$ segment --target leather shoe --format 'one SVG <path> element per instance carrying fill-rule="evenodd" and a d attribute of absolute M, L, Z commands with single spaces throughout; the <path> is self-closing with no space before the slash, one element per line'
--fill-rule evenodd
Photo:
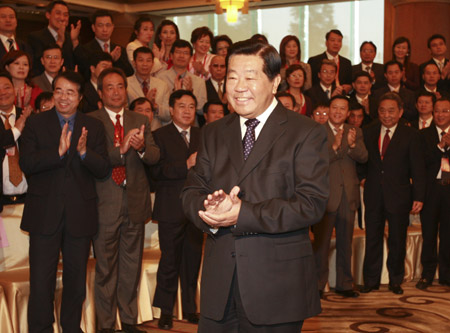
<path fill-rule="evenodd" d="M 379 284 L 372 286 L 364 285 L 360 290 L 361 293 L 368 293 L 374 290 L 379 290 Z"/>
<path fill-rule="evenodd" d="M 425 278 L 421 278 L 415 286 L 416 288 L 421 290 L 425 290 L 427 287 L 432 285 L 432 280 Z"/>
<path fill-rule="evenodd" d="M 355 298 L 359 297 L 359 293 L 353 290 L 335 290 L 335 293 L 342 296 L 346 298 Z"/>
<path fill-rule="evenodd" d="M 138 329 L 136 325 L 132 325 L 121 322 L 122 327 L 122 331 L 120 332 L 131 333 L 146 333 L 146 331 L 140 330 Z"/>
<path fill-rule="evenodd" d="M 195 313 L 184 313 L 183 315 L 184 319 L 185 319 L 190 323 L 194 324 L 198 324 L 199 320 L 199 318 L 197 314 Z"/>
<path fill-rule="evenodd" d="M 173 327 L 172 315 L 166 314 L 161 314 L 161 316 L 158 322 L 158 326 L 160 329 L 169 330 Z"/>
<path fill-rule="evenodd" d="M 403 290 L 400 285 L 401 284 L 389 284 L 388 289 L 394 293 L 395 294 L 399 295 L 403 294 Z"/>

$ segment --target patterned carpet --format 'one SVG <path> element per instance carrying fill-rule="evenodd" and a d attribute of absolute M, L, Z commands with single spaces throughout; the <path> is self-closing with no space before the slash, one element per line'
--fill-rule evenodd
<path fill-rule="evenodd" d="M 404 295 L 395 295 L 389 291 L 386 285 L 382 285 L 379 291 L 374 291 L 368 294 L 363 294 L 357 299 L 345 299 L 332 292 L 326 293 L 322 304 L 323 311 L 320 315 L 305 321 L 302 332 L 324 332 L 328 333 L 351 332 L 376 333 L 450 333 L 450 288 L 438 285 L 437 282 L 425 291 L 418 290 L 414 287 L 416 282 L 403 283 Z M 139 327 L 149 332 L 170 332 L 189 333 L 196 332 L 198 326 L 182 321 L 174 321 L 174 328 L 170 331 L 161 330 L 157 328 L 157 320 L 143 324 Z"/>

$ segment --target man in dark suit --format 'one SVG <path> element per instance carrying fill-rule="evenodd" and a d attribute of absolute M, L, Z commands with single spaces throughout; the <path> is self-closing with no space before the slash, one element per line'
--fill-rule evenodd
<path fill-rule="evenodd" d="M 97 53 L 105 52 L 110 54 L 113 60 L 113 66 L 122 69 L 127 77 L 133 75 L 134 71 L 133 68 L 128 60 L 126 52 L 124 48 L 112 42 L 111 38 L 114 28 L 113 17 L 107 10 L 97 10 L 92 17 L 92 30 L 95 36 L 91 41 L 81 46 L 79 52 L 77 52 L 77 61 L 79 65 L 79 71 L 84 75 L 87 80 L 90 76 L 90 58 Z"/>
<path fill-rule="evenodd" d="M 384 74 L 383 64 L 375 63 L 374 60 L 376 56 L 377 48 L 373 42 L 369 41 L 364 41 L 360 47 L 360 51 L 361 63 L 356 65 L 352 65 L 352 76 L 354 81 L 356 74 L 362 71 L 366 72 L 370 75 L 371 87 L 372 91 L 382 87 L 386 82 Z"/>
<path fill-rule="evenodd" d="M 158 221 L 158 232 L 160 244 L 161 254 L 157 275 L 157 283 L 153 305 L 161 309 L 161 315 L 158 326 L 163 329 L 170 329 L 172 325 L 172 314 L 178 286 L 178 278 L 180 278 L 182 293 L 182 306 L 184 314 L 190 322 L 197 323 L 196 306 L 195 302 L 197 282 L 201 257 L 203 238 L 202 232 L 195 227 L 186 217 L 183 212 L 180 196 L 188 171 L 195 165 L 200 135 L 200 130 L 196 127 L 191 126 L 195 118 L 196 99 L 192 92 L 185 90 L 178 90 L 171 94 L 169 101 L 172 123 L 159 129 L 154 132 L 155 141 L 161 150 L 161 160 L 151 171 L 156 183 L 156 192 L 154 210 L 154 220 Z"/>
<path fill-rule="evenodd" d="M 17 26 L 17 16 L 16 12 L 14 8 L 8 5 L 0 5 L 0 43 L 1 41 L 0 50 L 0 60 L 7 53 L 11 50 L 22 50 L 30 54 L 30 48 L 28 44 L 23 41 L 19 40 L 15 38 L 15 34 Z"/>
<path fill-rule="evenodd" d="M 411 126 L 415 128 L 420 130 L 429 127 L 433 125 L 433 107 L 436 101 L 436 94 L 426 91 L 419 91 L 416 96 L 416 109 L 418 110 L 419 118 L 416 120 L 411 122 Z"/>
<path fill-rule="evenodd" d="M 69 22 L 69 10 L 66 2 L 58 0 L 59 1 L 52 1 L 47 7 L 45 15 L 49 23 L 48 27 L 38 31 L 32 32 L 28 35 L 28 42 L 31 47 L 31 52 L 30 54 L 33 58 L 32 77 L 37 76 L 44 72 L 44 68 L 40 60 L 43 54 L 43 51 L 47 45 L 55 43 L 61 47 L 64 61 L 64 66 L 66 70 L 73 70 L 75 67 L 75 62 L 74 53 L 78 52 L 78 47 L 79 43 L 78 38 L 81 27 L 81 21 L 77 22 L 76 27 L 71 24 L 70 32 L 65 30 L 67 29 Z"/>
<path fill-rule="evenodd" d="M 331 98 L 328 121 L 325 125 L 328 135 L 328 146 L 330 165 L 329 169 L 330 189 L 330 194 L 325 215 L 321 222 L 313 227 L 314 239 L 313 246 L 318 274 L 319 285 L 318 285 L 321 296 L 328 281 L 328 267 L 329 247 L 334 227 L 336 231 L 336 284 L 335 289 L 336 293 L 345 297 L 359 297 L 358 293 L 353 290 L 353 280 L 351 268 L 352 242 L 355 217 L 355 213 L 359 206 L 360 201 L 359 182 L 356 170 L 356 163 L 366 163 L 368 154 L 363 141 L 362 131 L 345 123 L 349 113 L 349 100 L 344 96 L 336 96 Z"/>
<path fill-rule="evenodd" d="M 225 89 L 225 81 L 224 81 L 226 73 L 226 69 L 225 58 L 222 56 L 214 56 L 211 61 L 209 70 L 211 77 L 206 82 L 207 97 L 207 101 L 216 100 L 222 101 L 224 99 Z"/>
<path fill-rule="evenodd" d="M 328 105 L 331 98 L 338 95 L 345 93 L 342 86 L 336 86 L 335 80 L 337 71 L 337 66 L 335 62 L 331 60 L 324 59 L 321 64 L 319 73 L 317 74 L 319 79 L 319 83 L 313 84 L 313 86 L 304 93 L 311 98 L 312 103 L 314 109 L 319 105 Z"/>
<path fill-rule="evenodd" d="M 350 60 L 338 54 L 341 49 L 343 36 L 339 30 L 333 29 L 326 34 L 326 51 L 323 53 L 315 56 L 308 59 L 308 63 L 311 65 L 312 81 L 313 85 L 319 83 L 318 74 L 321 68 L 322 60 L 326 59 L 334 61 L 337 66 L 336 85 L 344 88 L 346 94 L 350 92 L 352 79 L 352 65 Z"/>
<path fill-rule="evenodd" d="M 418 131 L 410 127 L 399 123 L 403 110 L 401 97 L 395 93 L 387 93 L 381 97 L 378 112 L 380 121 L 364 128 L 364 141 L 369 154 L 367 168 L 364 173 L 365 182 L 364 193 L 366 232 L 366 241 L 364 263 L 363 267 L 364 287 L 361 291 L 365 293 L 379 289 L 383 258 L 383 241 L 386 219 L 389 227 L 387 268 L 389 273 L 389 290 L 396 294 L 403 294 L 401 284 L 404 278 L 407 228 L 409 224 L 409 213 L 418 214 L 421 210 L 425 197 L 425 171 L 424 158 Z"/>
<path fill-rule="evenodd" d="M 324 127 L 307 118 L 284 108 L 274 97 L 281 79 L 280 74 L 281 60 L 276 50 L 270 45 L 248 40 L 234 44 L 229 50 L 227 81 L 227 99 L 236 112 L 204 127 L 195 167 L 189 172 L 187 181 L 182 193 L 183 207 L 189 219 L 208 235 L 206 243 L 202 277 L 200 332 L 231 332 L 261 330 L 268 332 L 300 332 L 304 319 L 320 313 L 320 303 L 309 231 L 309 226 L 319 221 L 323 215 L 328 197 L 328 157 L 326 132 Z"/>
<path fill-rule="evenodd" d="M 449 60 L 445 57 L 447 49 L 446 44 L 446 40 L 444 36 L 440 34 L 434 34 L 428 39 L 427 44 L 429 50 L 431 54 L 431 59 L 424 63 L 420 64 L 420 73 L 422 74 L 426 65 L 431 64 L 435 64 L 438 66 L 441 76 L 438 85 L 439 88 L 450 93 L 450 64 Z"/>
<path fill-rule="evenodd" d="M 432 284 L 436 271 L 437 266 L 439 263 L 439 284 L 446 286 L 450 286 L 450 177 L 450 168 L 449 164 L 450 154 L 450 100 L 444 98 L 437 101 L 434 106 L 434 121 L 435 125 L 428 127 L 420 132 L 423 140 L 427 174 L 427 194 L 423 209 L 421 213 L 421 219 L 423 243 L 421 257 L 421 263 L 423 268 L 421 278 L 415 286 L 419 289 L 425 289 Z M 437 236 L 439 233 L 439 251 L 437 251 Z"/>
<path fill-rule="evenodd" d="M 363 106 L 364 114 L 364 125 L 368 124 L 372 121 L 378 117 L 377 106 L 377 100 L 371 94 L 371 87 L 372 87 L 370 74 L 364 71 L 360 71 L 353 76 L 353 84 L 352 82 L 353 91 L 350 97 L 350 103 L 358 103 Z"/>
<path fill-rule="evenodd" d="M 449 97 L 450 95 L 443 87 L 439 85 L 439 83 L 441 76 L 438 66 L 434 63 L 430 63 L 423 66 L 422 79 L 423 85 L 421 86 L 419 91 L 426 91 L 434 93 L 436 95 L 436 99 L 440 99 L 442 97 Z"/>
<path fill-rule="evenodd" d="M 59 73 L 64 61 L 62 57 L 62 51 L 60 47 L 55 43 L 46 46 L 43 51 L 43 54 L 40 60 L 44 68 L 44 72 L 37 76 L 32 79 L 33 83 L 41 88 L 45 92 L 53 92 L 52 84 L 54 79 Z"/>
<path fill-rule="evenodd" d="M 107 148 L 110 162 L 113 168 L 111 175 L 95 182 L 99 199 L 99 230 L 94 239 L 96 258 L 95 293 L 95 303 L 98 325 L 103 333 L 114 333 L 117 310 L 118 308 L 123 332 L 134 333 L 145 332 L 136 328 L 138 312 L 137 295 L 140 278 L 144 238 L 144 223 L 151 218 L 151 204 L 149 187 L 146 177 L 144 164 L 151 165 L 159 160 L 159 149 L 154 143 L 147 117 L 124 109 L 127 100 L 126 89 L 126 78 L 122 70 L 117 68 L 106 68 L 98 78 L 98 91 L 104 107 L 90 115 L 102 122 L 105 128 Z"/>
<path fill-rule="evenodd" d="M 103 70 L 107 69 L 112 67 L 112 59 L 110 54 L 103 52 L 92 55 L 89 60 L 90 62 L 90 81 L 85 82 L 83 99 L 82 104 L 82 112 L 87 113 L 100 109 L 102 106 L 101 100 L 97 90 L 97 86 L 98 78 Z"/>
<path fill-rule="evenodd" d="M 28 306 L 28 332 L 51 332 L 54 319 L 54 298 L 56 274 L 61 250 L 63 254 L 63 276 L 64 286 L 62 298 L 60 321 L 64 332 L 80 332 L 81 312 L 86 293 L 86 266 L 89 254 L 91 240 L 98 228 L 97 197 L 95 186 L 95 178 L 105 178 L 110 171 L 103 126 L 100 122 L 76 111 L 81 98 L 82 78 L 78 73 L 68 71 L 61 74 L 55 80 L 54 91 L 55 109 L 29 117 L 20 141 L 20 166 L 27 177 L 28 188 L 22 220 L 21 229 L 28 232 L 30 236 L 29 258 L 30 264 L 30 294 Z"/>
<path fill-rule="evenodd" d="M 402 117 L 409 122 L 418 119 L 418 114 L 414 104 L 415 104 L 414 93 L 410 90 L 402 86 L 401 82 L 403 74 L 403 65 L 397 61 L 393 60 L 388 62 L 384 66 L 385 75 L 387 82 L 387 84 L 380 88 L 376 90 L 373 94 L 373 96 L 376 101 L 376 110 L 380 109 L 379 108 L 379 100 L 385 93 L 389 92 L 393 92 L 397 93 L 401 97 L 403 106 Z"/>
<path fill-rule="evenodd" d="M 0 122 L 0 130 L 4 139 L 0 148 L 0 159 L 2 162 L 2 166 L 0 169 L 0 183 L 1 189 L 0 196 L 0 213 L 4 205 L 11 204 L 19 204 L 24 203 L 25 195 L 27 188 L 27 182 L 19 166 L 19 158 L 17 146 L 17 142 L 24 128 L 25 122 L 31 111 L 31 109 L 22 113 L 22 109 L 15 107 L 15 92 L 12 79 L 6 72 L 0 72 L 0 113 L 2 122 Z"/>

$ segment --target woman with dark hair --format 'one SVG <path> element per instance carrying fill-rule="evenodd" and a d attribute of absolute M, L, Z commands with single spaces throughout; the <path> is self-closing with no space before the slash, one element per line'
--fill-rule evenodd
<path fill-rule="evenodd" d="M 311 99 L 303 94 L 304 84 L 307 79 L 307 75 L 305 70 L 302 65 L 298 64 L 293 64 L 286 69 L 286 80 L 288 87 L 286 91 L 292 95 L 295 99 L 296 103 L 294 107 L 294 111 L 307 116 L 310 117 L 312 113 L 312 103 Z"/>
<path fill-rule="evenodd" d="M 26 52 L 19 50 L 14 50 L 7 53 L 2 59 L 2 69 L 7 71 L 11 75 L 15 91 L 15 105 L 21 109 L 31 107 L 34 111 L 35 100 L 42 91 L 39 87 L 34 85 L 31 81 L 30 77 L 31 69 L 31 62 L 30 57 Z"/>
<path fill-rule="evenodd" d="M 414 63 L 410 62 L 411 50 L 411 45 L 409 39 L 405 37 L 398 37 L 394 42 L 392 48 L 392 59 L 397 61 L 401 63 L 404 67 L 404 71 L 402 81 L 406 88 L 414 91 L 420 88 L 420 70 L 418 65 Z"/>
<path fill-rule="evenodd" d="M 212 44 L 212 53 L 218 55 L 225 57 L 227 56 L 228 51 L 229 47 L 231 47 L 233 43 L 229 36 L 225 35 L 220 35 L 215 37 L 214 38 Z"/>
<path fill-rule="evenodd" d="M 209 66 L 211 61 L 214 56 L 209 52 L 211 47 L 211 43 L 213 39 L 213 35 L 211 31 L 208 27 L 204 26 L 193 30 L 191 36 L 191 40 L 190 40 L 194 50 L 194 54 L 191 58 L 188 71 L 194 74 L 205 80 L 209 79 L 210 75 L 209 70 Z"/>
<path fill-rule="evenodd" d="M 167 69 L 171 68 L 173 64 L 170 56 L 170 52 L 173 44 L 175 41 L 180 39 L 179 31 L 177 25 L 173 21 L 169 20 L 163 20 L 158 27 L 155 34 L 154 48 L 156 44 L 160 51 L 159 54 L 159 59 L 162 63 L 167 65 Z"/>
<path fill-rule="evenodd" d="M 158 46 L 154 45 L 153 44 L 153 48 L 150 47 L 150 43 L 154 34 L 154 24 L 149 16 L 144 15 L 138 18 L 134 25 L 134 29 L 129 42 L 126 48 L 128 59 L 131 64 L 133 64 L 133 54 L 136 49 L 143 46 L 151 48 L 154 55 L 154 61 L 152 69 L 152 74 L 157 72 L 164 68 L 159 59 L 160 55 L 160 50 Z"/>
<path fill-rule="evenodd" d="M 307 80 L 305 79 L 304 90 L 311 88 L 312 84 L 312 80 L 311 69 L 310 65 L 301 61 L 301 47 L 299 39 L 293 35 L 287 35 L 281 40 L 279 51 L 282 62 L 282 66 L 280 72 L 282 80 L 282 85 L 285 86 L 286 74 L 285 75 L 286 70 L 289 66 L 294 64 L 298 64 L 302 66 L 306 74 Z"/>

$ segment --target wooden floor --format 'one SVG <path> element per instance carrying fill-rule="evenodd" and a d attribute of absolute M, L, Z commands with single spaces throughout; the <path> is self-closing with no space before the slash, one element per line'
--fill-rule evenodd
<path fill-rule="evenodd" d="M 302 332 L 313 332 L 334 333 L 347 332 L 382 333 L 450 333 L 450 288 L 438 285 L 436 281 L 426 292 L 414 288 L 416 281 L 402 284 L 405 291 L 403 295 L 395 295 L 389 291 L 386 285 L 382 285 L 379 291 L 375 291 L 368 294 L 363 294 L 357 299 L 345 299 L 332 292 L 326 293 L 322 305 L 323 310 L 320 315 L 305 321 Z M 197 326 L 183 321 L 174 321 L 174 328 L 170 331 L 161 330 L 157 328 L 157 320 L 140 325 L 140 329 L 150 332 L 172 332 L 189 333 L 197 331 Z"/>

